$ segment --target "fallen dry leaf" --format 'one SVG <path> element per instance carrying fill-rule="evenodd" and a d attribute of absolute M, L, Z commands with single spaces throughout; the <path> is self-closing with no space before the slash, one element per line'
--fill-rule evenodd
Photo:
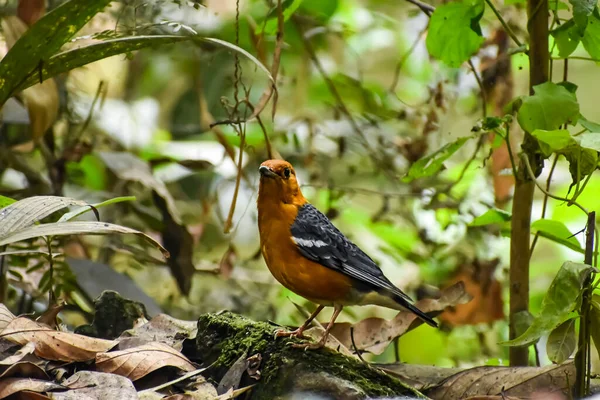
<path fill-rule="evenodd" d="M 3 399 L 11 395 L 22 391 L 41 392 L 46 392 L 59 389 L 65 389 L 65 387 L 54 383 L 42 380 L 26 378 L 8 378 L 0 380 L 0 399 Z"/>
<path fill-rule="evenodd" d="M 391 341 L 422 323 L 413 313 L 407 311 L 403 311 L 398 313 L 394 319 L 388 321 L 384 319 L 375 317 L 362 320 L 355 324 L 345 323 L 336 323 L 330 333 L 337 338 L 342 344 L 348 348 L 353 348 L 352 342 L 351 331 L 353 336 L 354 342 L 358 350 L 370 352 L 374 354 L 380 354 L 384 351 Z M 464 303 L 470 301 L 470 296 L 465 292 L 464 285 L 460 282 L 443 290 L 439 299 L 424 299 L 417 302 L 416 306 L 423 311 L 427 313 L 439 312 L 450 306 Z"/>
<path fill-rule="evenodd" d="M 0 304 L 0 331 L 4 329 L 10 322 L 16 318 L 16 316 L 10 312 L 7 307 L 3 304 Z"/>
<path fill-rule="evenodd" d="M 504 319 L 502 292 L 501 284 L 494 278 L 494 273 L 499 263 L 499 259 L 486 262 L 476 260 L 471 264 L 461 266 L 457 272 L 447 283 L 449 286 L 462 281 L 465 285 L 465 291 L 472 296 L 472 300 L 467 303 L 457 305 L 448 309 L 439 316 L 440 320 L 453 326 L 466 325 L 473 325 L 481 323 L 491 323 L 495 321 Z"/>
<path fill-rule="evenodd" d="M 575 365 L 571 361 L 560 365 L 551 365 L 544 367 L 478 367 L 462 371 L 446 379 L 439 385 L 425 392 L 427 396 L 435 400 L 459 400 L 484 394 L 489 395 L 500 395 L 531 399 L 533 394 L 537 394 L 553 392 L 558 394 L 563 391 L 569 392 L 569 385 L 575 382 Z"/>
<path fill-rule="evenodd" d="M 0 361 L 0 379 L 12 377 L 17 377 L 41 379 L 44 380 L 49 378 L 45 371 L 44 366 L 47 363 L 33 354 L 35 349 L 35 343 L 29 342 L 24 346 L 12 355 L 7 357 Z"/>
<path fill-rule="evenodd" d="M 176 350 L 181 350 L 183 345 L 183 341 L 187 339 L 194 339 L 197 332 L 197 321 L 191 321 L 179 320 L 166 314 L 159 314 L 147 323 L 135 328 L 126 331 L 117 339 L 121 342 L 126 339 L 133 338 L 139 339 L 138 346 L 144 344 L 151 342 L 159 342 L 167 344 Z M 123 349 L 120 343 L 119 348 Z"/>
<path fill-rule="evenodd" d="M 115 346 L 118 342 L 89 337 L 69 332 L 55 331 L 44 325 L 23 317 L 20 317 L 13 320 L 0 334 L 0 336 L 12 342 L 23 345 L 29 342 L 35 343 L 35 353 L 38 357 L 49 360 L 64 361 L 68 362 L 79 361 L 85 361 L 94 359 L 97 353 L 106 351 Z"/>
<path fill-rule="evenodd" d="M 163 367 L 168 366 L 176 367 L 185 371 L 192 371 L 196 369 L 194 365 L 182 354 L 171 347 L 165 344 L 158 342 L 154 342 L 140 346 L 120 351 L 102 353 L 96 354 L 96 366 L 98 370 L 124 376 L 134 381 L 143 377 L 151 372 Z"/>
<path fill-rule="evenodd" d="M 138 396 L 135 388 L 130 379 L 117 375 L 91 371 L 79 371 L 66 380 L 63 384 L 71 390 L 61 393 L 53 393 L 52 398 L 58 400 L 93 400 L 137 400 Z"/>
<path fill-rule="evenodd" d="M 59 313 L 63 310 L 66 305 L 66 302 L 62 302 L 61 304 L 56 304 L 52 305 L 41 315 L 36 319 L 36 322 L 44 324 L 49 326 L 50 328 L 55 329 L 57 326 L 57 317 Z"/>

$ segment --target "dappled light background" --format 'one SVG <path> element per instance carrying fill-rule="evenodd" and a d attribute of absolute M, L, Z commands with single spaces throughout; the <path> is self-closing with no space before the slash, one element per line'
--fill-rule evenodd
<path fill-rule="evenodd" d="M 167 266 L 157 250 L 143 249 L 135 239 L 119 237 L 79 237 L 65 244 L 65 253 L 72 258 L 88 257 L 133 280 L 118 290 L 126 298 L 141 290 L 167 313 L 190 320 L 203 313 L 228 309 L 256 319 L 297 326 L 305 319 L 300 309 L 313 310 L 315 306 L 280 286 L 269 273 L 260 254 L 256 214 L 259 164 L 270 156 L 287 159 L 295 166 L 304 195 L 380 265 L 391 281 L 414 298 L 427 297 L 461 279 L 475 298 L 469 306 L 445 313 L 443 330 L 423 325 L 405 335 L 381 355 L 364 357 L 378 361 L 401 361 L 442 366 L 507 365 L 508 348 L 496 344 L 507 338 L 509 240 L 498 226 L 471 226 L 472 221 L 494 205 L 509 210 L 512 187 L 505 168 L 492 172 L 492 141 L 472 137 L 445 162 L 443 173 L 406 179 L 411 164 L 445 145 L 478 131 L 483 114 L 481 88 L 473 71 L 488 86 L 486 115 L 504 116 L 503 89 L 515 95 L 527 95 L 528 61 L 523 52 L 497 58 L 502 41 L 486 43 L 472 59 L 472 67 L 450 68 L 430 58 L 426 45 L 428 17 L 418 7 L 403 1 L 320 0 L 284 1 L 287 12 L 282 40 L 278 43 L 275 4 L 265 1 L 235 0 L 116 2 L 92 20 L 68 46 L 72 48 L 100 37 L 123 34 L 195 35 L 214 38 L 240 46 L 247 54 L 203 40 L 159 46 L 93 63 L 57 79 L 60 114 L 53 127 L 59 144 L 78 138 L 66 163 L 63 195 L 96 203 L 116 196 L 135 195 L 138 200 L 101 209 L 102 220 L 130 226 L 161 240 L 161 232 L 170 239 L 174 260 Z M 540 237 L 532 256 L 532 314 L 538 312 L 543 297 L 563 260 L 581 261 L 584 255 Z M 592 63 L 570 62 L 568 79 L 578 85 L 581 111 L 588 119 L 599 119 L 593 97 L 599 89 Z M 547 216 L 565 223 L 573 234 L 585 227 L 586 215 L 560 201 L 549 200 Z M 120 277 L 73 268 L 74 275 L 92 299 Z M 271 84 L 269 73 L 277 46 L 281 52 L 276 93 L 257 119 L 244 122 Z M 345 308 L 339 321 L 356 322 L 370 316 L 392 318 L 396 312 L 371 306 Z M 23 172 L 7 168 L 1 176 L 2 192 L 26 194 L 29 189 Z M 512 1 L 502 12 L 515 31 L 525 26 L 522 2 Z M 578 200 L 591 210 L 599 209 L 600 182 L 593 178 Z M 554 174 L 553 192 L 566 194 L 572 179 L 563 159 Z M 488 38 L 500 25 L 488 9 L 481 23 Z M 561 80 L 564 63 L 556 61 L 552 70 L 555 81 Z M 536 198 L 532 220 L 541 218 L 542 196 Z M 548 364 L 543 337 L 538 347 L 541 364 Z M 44 165 L 40 154 L 28 154 L 32 166 Z M 73 326 L 82 323 L 77 313 L 69 313 Z M 231 230 L 224 233 L 232 206 Z M 174 223 L 164 228 L 165 215 Z M 499 61 L 509 66 L 499 73 Z M 573 238 L 583 244 L 583 232 Z"/>

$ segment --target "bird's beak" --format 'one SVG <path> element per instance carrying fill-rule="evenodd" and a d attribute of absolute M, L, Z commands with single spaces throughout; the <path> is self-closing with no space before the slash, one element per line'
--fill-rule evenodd
<path fill-rule="evenodd" d="M 259 171 L 262 177 L 273 178 L 278 176 L 272 169 L 264 165 L 259 167 Z"/>

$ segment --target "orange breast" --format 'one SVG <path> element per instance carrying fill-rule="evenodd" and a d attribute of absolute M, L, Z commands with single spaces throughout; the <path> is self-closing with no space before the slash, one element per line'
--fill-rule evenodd
<path fill-rule="evenodd" d="M 289 237 L 280 237 L 276 246 L 262 244 L 261 249 L 267 265 L 274 277 L 284 286 L 295 293 L 309 300 L 321 305 L 348 304 L 352 293 L 352 280 L 345 275 L 307 259 L 300 254 Z"/>

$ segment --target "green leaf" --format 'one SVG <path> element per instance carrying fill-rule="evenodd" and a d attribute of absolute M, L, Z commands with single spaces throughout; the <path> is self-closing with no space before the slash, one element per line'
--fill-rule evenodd
<path fill-rule="evenodd" d="M 60 222 L 43 224 L 30 226 L 15 232 L 0 236 L 0 246 L 2 246 L 21 241 L 44 236 L 62 236 L 67 235 L 90 234 L 94 235 L 103 234 L 119 233 L 126 234 L 133 234 L 141 237 L 150 243 L 161 251 L 166 258 L 170 254 L 166 249 L 151 237 L 139 231 L 119 225 L 112 224 L 104 222 L 90 221 L 75 221 L 73 222 Z"/>
<path fill-rule="evenodd" d="M 76 210 L 66 213 L 62 215 L 58 222 L 62 222 L 69 221 L 84 213 L 85 213 L 95 208 L 96 209 L 106 206 L 122 202 L 129 201 L 135 201 L 137 197 L 133 196 L 123 196 L 114 198 L 98 203 L 84 207 L 82 207 Z"/>
<path fill-rule="evenodd" d="M 573 138 L 567 130 L 556 130 L 552 131 L 536 130 L 532 134 L 538 141 L 540 149 L 545 157 L 549 157 L 553 153 L 564 155 L 569 163 L 569 169 L 574 183 L 576 183 L 594 171 L 598 164 L 598 156 L 597 152 L 600 147 L 600 133 L 589 133 Z"/>
<path fill-rule="evenodd" d="M 575 323 L 575 319 L 571 318 L 558 326 L 558 327 L 551 331 L 546 344 L 546 351 L 549 359 L 556 364 L 560 364 L 568 359 L 572 355 L 576 348 Z"/>
<path fill-rule="evenodd" d="M 581 30 L 572 19 L 551 32 L 556 42 L 559 52 L 559 57 L 566 58 L 575 51 L 582 39 Z"/>
<path fill-rule="evenodd" d="M 42 74 L 45 78 L 49 78 L 104 58 L 146 48 L 186 41 L 203 41 L 212 43 L 240 53 L 247 57 L 254 63 L 273 81 L 270 71 L 257 59 L 245 50 L 235 45 L 219 39 L 194 36 L 159 35 L 155 36 L 147 36 L 127 37 L 108 40 L 101 42 L 59 53 L 49 58 L 41 67 Z M 39 82 L 39 76 L 36 74 L 28 77 L 22 83 L 18 85 L 17 89 L 22 90 Z"/>
<path fill-rule="evenodd" d="M 4 237 L 9 234 L 27 227 L 48 216 L 57 211 L 69 206 L 87 206 L 88 204 L 84 201 L 74 199 L 65 197 L 51 196 L 33 196 L 16 202 L 4 208 L 0 212 L 0 237 Z"/>
<path fill-rule="evenodd" d="M 112 39 L 73 49 L 54 55 L 41 65 L 41 72 L 44 78 L 49 78 L 71 70 L 108 57 L 150 47 L 190 40 L 195 38 L 191 36 L 160 35 L 162 36 L 148 36 L 128 37 Z M 39 82 L 39 77 L 36 73 L 35 75 L 30 76 L 19 85 L 17 89 L 22 90 Z"/>
<path fill-rule="evenodd" d="M 540 219 L 531 224 L 531 234 L 539 234 L 539 236 L 543 237 L 565 246 L 573 250 L 583 253 L 583 250 L 579 242 L 562 222 L 546 219 Z"/>
<path fill-rule="evenodd" d="M 597 13 L 593 13 L 588 19 L 588 24 L 582 39 L 582 43 L 584 47 L 590 56 L 595 59 L 600 60 L 600 18 L 595 14 Z"/>
<path fill-rule="evenodd" d="M 505 211 L 500 209 L 493 208 L 488 210 L 483 214 L 475 218 L 469 225 L 473 227 L 477 226 L 481 226 L 493 224 L 503 224 L 506 222 L 511 220 L 511 213 Z"/>
<path fill-rule="evenodd" d="M 427 49 L 432 56 L 441 60 L 451 67 L 460 67 L 462 63 L 468 60 L 473 54 L 477 52 L 484 41 L 479 23 L 484 11 L 484 0 L 463 0 L 444 4 L 436 8 L 431 17 L 426 42 Z"/>
<path fill-rule="evenodd" d="M 570 92 L 566 87 L 547 82 L 534 87 L 535 95 L 524 97 L 518 113 L 518 121 L 523 130 L 530 133 L 538 129 L 550 131 L 559 129 L 562 124 L 575 121 L 579 114 L 579 106 L 575 94 Z"/>
<path fill-rule="evenodd" d="M 569 0 L 569 2 L 573 7 L 573 17 L 575 24 L 582 29 L 585 29 L 588 23 L 588 18 L 592 13 L 597 4 L 597 0 Z"/>
<path fill-rule="evenodd" d="M 265 22 L 260 24 L 256 29 L 256 34 L 263 32 L 267 34 L 272 35 L 276 33 L 278 28 L 278 9 L 276 5 L 272 9 L 267 16 Z M 300 6 L 304 0 L 284 0 L 282 3 L 282 12 L 284 21 L 287 21 Z"/>
<path fill-rule="evenodd" d="M 596 132 L 600 133 L 600 124 L 591 121 L 580 115 L 578 121 L 579 124 L 586 129 L 591 132 Z"/>
<path fill-rule="evenodd" d="M 570 146 L 577 145 L 577 143 L 567 130 L 558 130 L 548 131 L 539 129 L 532 132 L 532 136 L 538 140 L 541 150 L 545 157 L 549 157 L 553 153 L 564 150 Z"/>
<path fill-rule="evenodd" d="M 5 196 L 0 195 L 0 209 L 7 207 L 7 206 L 16 202 L 17 201 L 13 199 Z"/>
<path fill-rule="evenodd" d="M 101 11 L 109 4 L 111 0 L 99 0 L 91 2 L 87 0 L 71 0 L 64 3 L 45 15 L 32 25 L 7 53 L 0 63 L 0 106 L 4 104 L 11 96 L 15 94 L 22 82 L 31 77 L 38 77 L 38 69 L 72 37 L 96 14 Z"/>
<path fill-rule="evenodd" d="M 433 153 L 420 159 L 411 166 L 407 174 L 403 179 L 404 182 L 410 182 L 415 179 L 425 177 L 431 176 L 439 171 L 443 167 L 443 163 L 464 145 L 468 139 L 472 138 L 472 136 L 459 138 L 455 141 L 445 145 Z"/>
<path fill-rule="evenodd" d="M 563 264 L 551 284 L 542 302 L 540 314 L 534 320 L 531 326 L 520 336 L 515 339 L 501 343 L 510 346 L 522 346 L 531 344 L 535 342 L 542 336 L 551 332 L 564 322 L 574 317 L 572 313 L 576 309 L 580 301 L 580 295 L 583 283 L 592 271 L 592 267 L 586 264 L 570 262 L 568 261 Z"/>
<path fill-rule="evenodd" d="M 594 172 L 598 165 L 598 151 L 593 150 L 576 145 L 568 148 L 567 150 L 562 152 L 569 163 L 569 168 L 572 178 L 573 184 L 576 184 L 588 175 Z"/>

